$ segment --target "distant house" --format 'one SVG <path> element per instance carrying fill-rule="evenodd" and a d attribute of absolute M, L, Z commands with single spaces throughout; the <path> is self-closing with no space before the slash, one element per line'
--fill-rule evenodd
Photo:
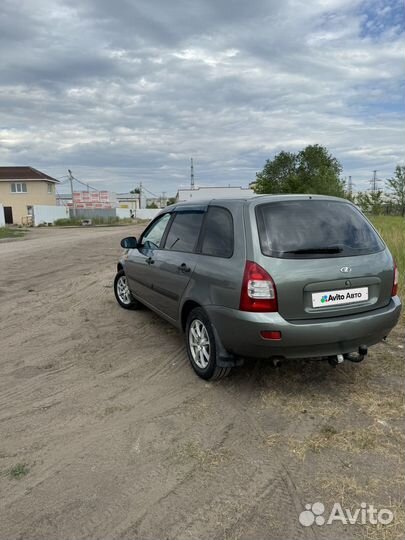
<path fill-rule="evenodd" d="M 21 224 L 26 216 L 32 216 L 33 205 L 42 205 L 55 206 L 56 202 L 55 185 L 60 182 L 40 171 L 28 166 L 18 166 L 16 167 L 0 167 L 0 203 L 3 207 L 4 213 L 4 220 L 6 224 Z"/>
<path fill-rule="evenodd" d="M 140 208 L 140 194 L 138 193 L 134 193 L 128 192 L 130 193 L 117 193 L 117 199 L 120 207 L 123 208 L 128 208 L 132 210 L 136 210 Z"/>
<path fill-rule="evenodd" d="M 255 194 L 253 190 L 249 188 L 225 186 L 215 186 L 213 187 L 195 187 L 194 189 L 188 188 L 178 190 L 176 197 L 176 201 L 181 202 L 188 202 L 204 200 L 227 198 L 248 198 L 254 196 Z"/>

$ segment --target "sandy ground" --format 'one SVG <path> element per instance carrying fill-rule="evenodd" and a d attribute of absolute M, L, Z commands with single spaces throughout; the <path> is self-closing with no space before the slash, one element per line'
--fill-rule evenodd
<path fill-rule="evenodd" d="M 135 312 L 122 310 L 114 299 L 112 285 L 122 237 L 134 233 L 134 227 L 30 231 L 26 239 L 0 243 L 0 495 L 0 539 L 217 539 L 270 540 L 370 538 L 401 539 L 404 525 L 403 496 L 404 478 L 401 454 L 405 446 L 402 415 L 404 370 L 404 327 L 398 327 L 386 343 L 376 346 L 361 365 L 347 363 L 335 369 L 317 361 L 290 362 L 278 369 L 263 361 L 249 362 L 225 380 L 209 384 L 197 378 L 187 363 L 181 334 L 146 309 Z M 303 527 L 297 519 L 305 504 L 320 501 L 329 509 L 334 501 L 355 509 L 362 501 L 395 511 L 395 521 L 384 528 L 362 525 L 331 525 Z"/>

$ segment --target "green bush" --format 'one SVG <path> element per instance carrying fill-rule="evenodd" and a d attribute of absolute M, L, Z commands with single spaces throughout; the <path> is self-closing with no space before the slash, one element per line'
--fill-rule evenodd
<path fill-rule="evenodd" d="M 54 225 L 59 226 L 74 226 L 81 225 L 81 218 L 63 218 L 55 220 Z"/>
<path fill-rule="evenodd" d="M 96 217 L 90 218 L 79 217 L 73 218 L 65 218 L 59 219 L 54 222 L 54 225 L 59 226 L 81 226 L 82 222 L 88 219 L 91 220 L 92 225 L 110 225 L 129 224 L 133 224 L 134 220 L 131 218 L 125 218 L 121 219 L 115 216 L 105 217 Z"/>

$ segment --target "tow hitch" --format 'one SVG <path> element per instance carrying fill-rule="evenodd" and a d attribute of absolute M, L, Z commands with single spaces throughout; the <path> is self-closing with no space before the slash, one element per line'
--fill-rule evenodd
<path fill-rule="evenodd" d="M 360 346 L 358 350 L 358 353 L 349 353 L 344 357 L 349 361 L 357 363 L 363 361 L 368 352 L 368 350 L 367 346 Z"/>
<path fill-rule="evenodd" d="M 359 347 L 358 352 L 354 352 L 345 354 L 344 355 L 340 354 L 328 358 L 330 365 L 335 366 L 342 363 L 346 360 L 356 363 L 363 361 L 368 352 L 368 347 L 363 345 Z"/>

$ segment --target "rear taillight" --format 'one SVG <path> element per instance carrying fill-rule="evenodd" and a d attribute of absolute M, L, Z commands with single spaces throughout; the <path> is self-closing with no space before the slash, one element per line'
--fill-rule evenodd
<path fill-rule="evenodd" d="M 243 311 L 256 312 L 278 312 L 276 287 L 272 278 L 260 265 L 251 261 L 247 261 L 245 267 L 242 285 L 239 310 Z"/>
<path fill-rule="evenodd" d="M 396 296 L 398 292 L 398 291 L 399 272 L 396 264 L 394 261 L 394 276 L 391 294 L 392 297 Z"/>

